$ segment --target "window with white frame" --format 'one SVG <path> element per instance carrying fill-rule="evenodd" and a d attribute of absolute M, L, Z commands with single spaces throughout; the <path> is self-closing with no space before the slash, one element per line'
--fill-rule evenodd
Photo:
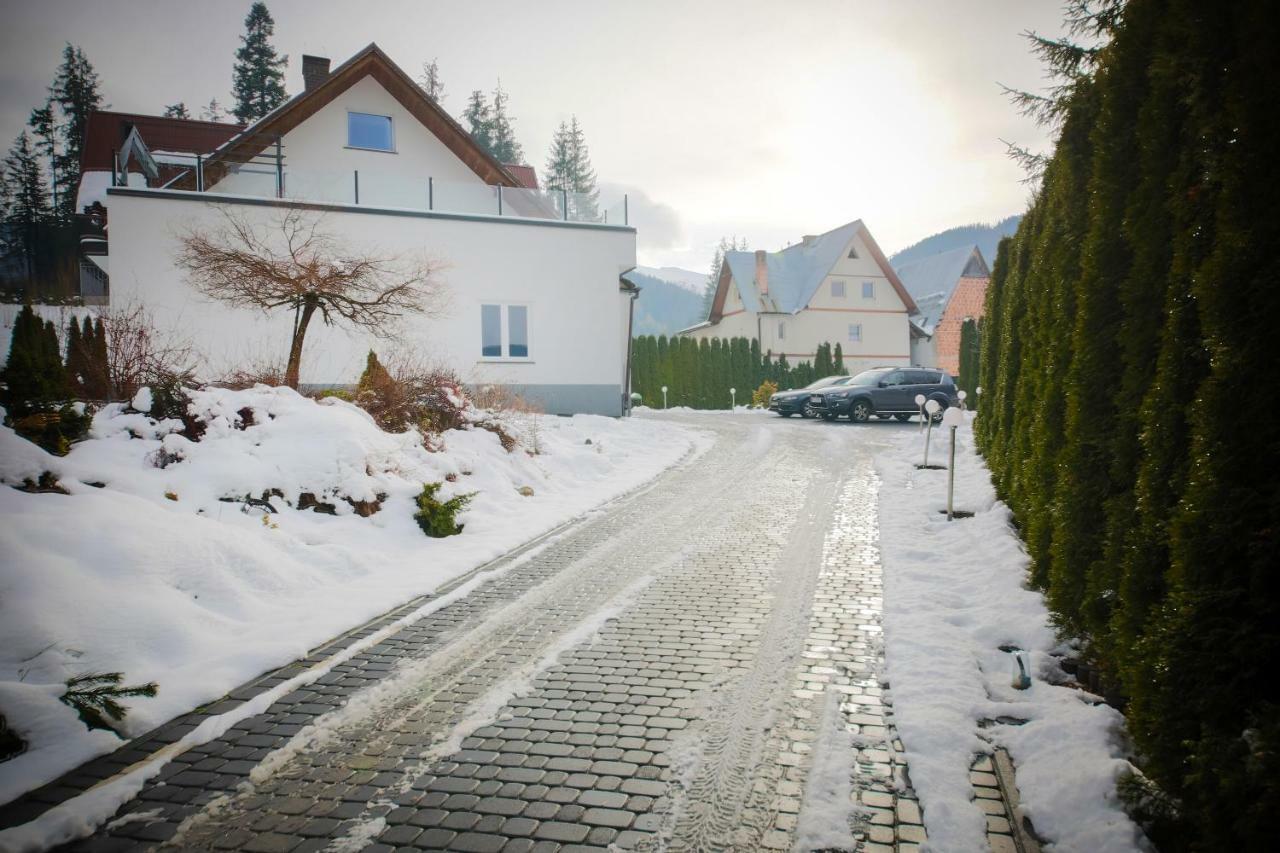
<path fill-rule="evenodd" d="M 862 284 L 862 297 L 865 299 L 875 299 L 875 283 L 872 281 L 864 281 Z"/>
<path fill-rule="evenodd" d="M 392 120 L 390 116 L 353 112 L 348 112 L 348 147 L 389 152 L 394 152 L 394 138 Z"/>
<path fill-rule="evenodd" d="M 831 283 L 831 294 L 833 298 L 846 298 L 846 283 L 842 280 L 833 280 Z"/>
<path fill-rule="evenodd" d="M 785 339 L 785 333 L 786 329 L 785 322 L 780 321 L 778 324 L 778 330 L 777 334 L 779 340 Z"/>
<path fill-rule="evenodd" d="M 482 304 L 481 309 L 481 354 L 484 359 L 499 359 L 504 358 L 521 359 L 530 357 L 529 334 L 529 310 L 527 305 L 503 304 Z"/>
<path fill-rule="evenodd" d="M 849 324 L 848 329 L 848 342 L 862 342 L 862 324 Z"/>

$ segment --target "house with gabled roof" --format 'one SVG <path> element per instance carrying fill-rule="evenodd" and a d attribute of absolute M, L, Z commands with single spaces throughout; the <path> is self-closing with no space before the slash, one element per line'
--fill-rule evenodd
<path fill-rule="evenodd" d="M 861 219 L 819 235 L 810 235 L 780 251 L 726 252 L 708 319 L 679 333 L 693 337 L 746 337 L 758 340 L 762 351 L 785 356 L 791 364 L 813 359 L 820 343 L 841 344 L 844 368 L 852 373 L 877 365 L 911 365 L 911 326 L 908 319 L 917 309 L 914 301 Z"/>
<path fill-rule="evenodd" d="M 499 163 L 377 46 L 372 44 L 333 70 L 325 58 L 303 56 L 304 90 L 247 128 L 191 122 L 175 119 L 99 114 L 87 144 L 86 199 L 105 164 L 110 178 L 96 200 L 105 206 L 110 304 L 143 304 L 161 326 L 178 329 L 196 345 L 211 376 L 287 353 L 293 316 L 266 315 L 209 301 L 189 286 L 175 263 L 182 234 L 224 221 L 226 211 L 264 226 L 288 211 L 299 211 L 348 244 L 392 255 L 424 255 L 436 261 L 450 296 L 444 318 L 404 317 L 399 338 L 422 356 L 450 367 L 470 384 L 503 386 L 554 413 L 623 414 L 629 406 L 630 317 L 636 288 L 620 277 L 635 266 L 636 232 L 628 223 L 625 195 L 609 202 L 539 187 L 532 167 Z M 357 379 L 369 348 L 386 351 L 386 343 L 339 326 L 311 325 L 300 376 L 303 386 L 347 385 Z"/>
<path fill-rule="evenodd" d="M 990 268 L 977 245 L 969 245 L 896 266 L 896 272 L 917 304 L 920 312 L 912 318 L 917 330 L 912 342 L 913 364 L 943 369 L 953 375 L 958 375 L 961 327 L 966 319 L 979 319 L 983 316 L 986 290 L 990 280 Z"/>

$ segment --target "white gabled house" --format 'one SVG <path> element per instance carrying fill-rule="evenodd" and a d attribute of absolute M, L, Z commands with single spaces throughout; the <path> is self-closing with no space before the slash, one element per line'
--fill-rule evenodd
<path fill-rule="evenodd" d="M 627 224 L 625 197 L 608 209 L 587 198 L 537 188 L 532 168 L 499 164 L 374 44 L 330 72 L 328 59 L 303 57 L 305 90 L 245 129 L 192 122 L 187 136 L 179 119 L 108 123 L 110 186 L 98 195 L 107 209 L 107 259 L 110 304 L 144 304 L 162 325 L 181 330 L 204 356 L 209 375 L 287 353 L 293 316 L 268 315 L 211 302 L 188 285 L 175 263 L 182 232 L 219 221 L 225 209 L 264 225 L 283 210 L 302 210 L 321 219 L 324 230 L 353 245 L 387 254 L 421 254 L 440 262 L 451 300 L 446 317 L 435 320 L 409 315 L 403 322 L 403 341 L 421 353 L 453 368 L 467 383 L 504 385 L 554 413 L 624 414 L 627 409 L 631 309 L 635 288 L 620 277 L 635 266 L 636 231 Z M 387 350 L 387 345 L 364 334 L 313 322 L 307 336 L 300 380 L 304 386 L 349 385 L 359 376 L 368 349 Z M 87 166 L 84 181 L 102 183 Z"/>
<path fill-rule="evenodd" d="M 778 252 L 726 252 L 708 320 L 678 333 L 694 337 L 758 338 L 762 351 L 771 351 L 774 356 L 785 354 L 790 364 L 813 359 L 820 343 L 841 344 L 844 366 L 851 374 L 876 365 L 911 365 L 911 326 L 907 318 L 917 310 L 914 302 L 861 219 L 820 235 L 803 237 L 801 242 Z"/>

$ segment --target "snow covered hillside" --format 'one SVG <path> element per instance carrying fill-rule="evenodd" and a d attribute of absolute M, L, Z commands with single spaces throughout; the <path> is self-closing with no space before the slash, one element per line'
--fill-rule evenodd
<path fill-rule="evenodd" d="M 157 698 L 131 700 L 126 732 L 135 736 L 267 670 L 306 654 L 307 650 L 642 483 L 678 461 L 699 441 L 694 433 L 659 421 L 510 414 L 502 417 L 522 444 L 509 454 L 494 433 L 479 428 L 444 432 L 434 453 L 416 432 L 384 433 L 362 409 L 337 399 L 311 400 L 285 388 L 256 387 L 242 392 L 213 388 L 194 392 L 190 411 L 208 426 L 197 442 L 181 434 L 182 421 L 158 421 L 117 403 L 95 415 L 91 437 L 62 458 L 52 456 L 3 427 L 0 431 L 0 602 L 0 711 L 30 745 L 26 753 L 0 764 L 0 804 L 121 743 L 112 733 L 88 731 L 59 699 L 68 676 L 121 671 L 127 684 L 158 682 Z M 443 483 L 440 498 L 474 492 L 471 505 L 458 516 L 464 532 L 441 540 L 426 537 L 413 518 L 424 483 Z M 10 487 L 37 480 L 48 471 L 66 492 L 29 493 Z M 144 392 L 133 405 L 151 406 Z"/>
<path fill-rule="evenodd" d="M 878 458 L 887 670 L 897 728 L 923 812 L 931 849 L 960 853 L 988 850 L 985 816 L 974 801 L 969 771 L 975 755 L 1003 745 L 1014 759 L 1022 812 L 1057 850 L 1108 853 L 1148 848 L 1140 830 L 1123 811 L 1115 790 L 1118 777 L 1133 769 L 1125 757 L 1122 714 L 1073 684 L 1058 662 L 1073 650 L 1057 641 L 1041 594 L 1024 586 L 1027 557 L 1011 525 L 1008 507 L 996 500 L 986 466 L 974 449 L 970 422 L 958 429 L 955 507 L 975 513 L 974 518 L 946 521 L 947 470 L 919 470 L 924 436 L 914 433 L 903 436 L 897 447 Z M 1001 648 L 1028 653 L 1032 679 L 1025 691 L 1013 688 L 1014 654 Z M 934 430 L 930 464 L 947 464 L 945 430 Z"/>

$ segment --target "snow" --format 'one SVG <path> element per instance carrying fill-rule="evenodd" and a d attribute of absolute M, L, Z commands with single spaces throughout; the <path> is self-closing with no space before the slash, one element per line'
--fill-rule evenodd
<path fill-rule="evenodd" d="M 794 851 L 843 850 L 853 846 L 853 836 L 850 826 L 855 812 L 853 783 L 851 777 L 855 770 L 857 756 L 853 737 L 845 727 L 840 707 L 841 694 L 832 688 L 825 693 L 819 731 L 813 750 L 813 762 L 805 783 L 805 792 L 798 823 L 797 836 L 793 847 Z"/>
<path fill-rule="evenodd" d="M 131 404 L 131 408 L 139 413 L 148 414 L 151 412 L 153 403 L 151 390 L 147 386 L 139 389 L 133 398 Z"/>
<path fill-rule="evenodd" d="M 945 516 L 947 471 L 916 470 L 923 437 L 916 433 L 901 436 L 897 446 L 878 457 L 886 648 L 886 669 L 893 696 L 894 715 L 933 849 L 957 853 L 987 850 L 984 816 L 973 803 L 968 773 L 975 756 L 1003 744 L 1015 762 L 1022 811 L 1055 849 L 1109 852 L 1150 848 L 1138 828 L 1124 813 L 1114 788 L 1117 778 L 1132 767 L 1124 756 L 1123 716 L 1090 694 L 1059 683 L 1067 680 L 1051 654 L 1063 652 L 1040 594 L 1023 586 L 1028 560 L 1011 525 L 1011 513 L 995 496 L 986 467 L 974 448 L 970 419 L 957 430 L 956 508 L 976 512 L 973 518 L 948 522 Z M 1013 655 L 999 650 L 1002 644 L 1026 651 L 1033 679 L 1026 691 L 1012 687 Z M 996 723 L 981 729 L 977 723 L 1001 717 L 1028 721 L 1022 725 Z M 937 449 L 938 461 L 943 461 L 949 436 L 943 435 Z"/>
<path fill-rule="evenodd" d="M 495 435 L 479 428 L 445 433 L 439 453 L 426 451 L 417 433 L 383 433 L 361 409 L 337 399 L 314 401 L 285 388 L 256 387 L 245 391 L 208 389 L 194 393 L 192 410 L 210 424 L 198 443 L 178 434 L 180 421 L 157 421 L 113 403 L 95 415 L 90 438 L 59 459 L 0 427 L 0 481 L 13 486 L 51 471 L 70 494 L 32 494 L 0 487 L 0 667 L 0 710 L 30 745 L 26 753 L 0 765 L 0 804 L 120 744 L 110 733 L 88 731 L 59 699 L 65 679 L 86 672 L 124 672 L 126 684 L 158 682 L 158 697 L 132 700 L 124 734 L 136 736 L 268 670 L 306 655 L 311 647 L 497 557 L 652 478 L 690 451 L 698 434 L 655 420 L 507 415 L 515 433 L 536 434 L 542 454 L 503 451 Z M 474 502 L 459 516 L 463 534 L 440 540 L 426 538 L 412 518 L 423 482 L 442 482 L 441 498 L 474 491 Z M 301 494 L 334 506 L 334 516 L 293 508 Z M 360 518 L 349 501 L 375 501 L 382 495 L 380 512 Z M 268 491 L 273 512 L 229 498 L 260 497 Z"/>

